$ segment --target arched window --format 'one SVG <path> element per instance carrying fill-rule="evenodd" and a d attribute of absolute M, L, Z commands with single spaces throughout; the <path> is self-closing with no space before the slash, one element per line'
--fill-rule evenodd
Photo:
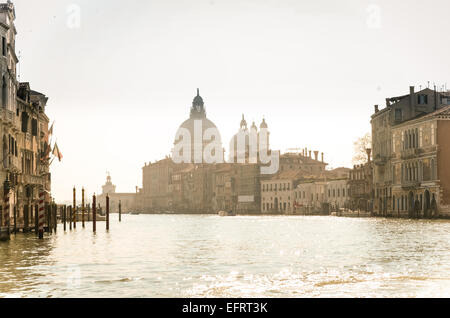
<path fill-rule="evenodd" d="M 1 98 L 2 102 L 2 106 L 3 108 L 7 108 L 7 85 L 5 77 L 3 75 L 2 81 L 2 85 L 1 94 L 2 94 Z"/>
<path fill-rule="evenodd" d="M 436 178 L 435 169 L 436 171 L 435 165 L 435 161 L 433 158 L 431 161 L 430 171 L 431 169 L 430 173 L 431 171 L 430 176 L 431 174 L 431 180 L 435 180 Z"/>
<path fill-rule="evenodd" d="M 3 137 L 3 159 L 3 166 L 5 169 L 8 168 L 8 141 L 5 135 Z"/>

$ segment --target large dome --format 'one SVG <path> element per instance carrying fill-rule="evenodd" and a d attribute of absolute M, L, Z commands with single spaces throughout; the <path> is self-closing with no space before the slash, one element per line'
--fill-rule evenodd
<path fill-rule="evenodd" d="M 181 124 L 180 129 L 185 129 L 189 131 L 191 138 L 190 144 L 191 148 L 191 158 L 194 163 L 195 138 L 200 138 L 202 146 L 201 149 L 205 150 L 205 147 L 211 143 L 211 140 L 203 140 L 204 135 L 207 130 L 212 128 L 216 130 L 216 134 L 218 131 L 216 125 L 206 117 L 206 112 L 204 106 L 203 98 L 199 95 L 199 90 L 197 90 L 197 95 L 194 99 L 193 104 L 191 108 L 190 114 L 190 118 Z M 201 127 L 201 136 L 196 136 L 196 127 Z M 179 136 L 178 140 L 176 137 L 174 144 L 176 145 L 180 143 L 183 138 Z"/>

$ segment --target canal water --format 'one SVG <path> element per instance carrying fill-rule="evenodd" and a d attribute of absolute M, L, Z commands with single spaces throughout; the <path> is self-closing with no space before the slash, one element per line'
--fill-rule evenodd
<path fill-rule="evenodd" d="M 79 222 L 76 230 L 64 233 L 61 225 L 56 235 L 48 236 L 41 242 L 33 235 L 16 234 L 10 242 L 0 244 L 0 297 L 274 297 L 450 297 L 450 221 L 367 219 L 326 217 L 235 217 L 222 218 L 217 216 L 124 215 L 122 223 L 112 221 L 110 233 L 105 232 L 105 223 L 98 223 L 98 233 L 93 236 L 91 223 L 83 230 Z"/>

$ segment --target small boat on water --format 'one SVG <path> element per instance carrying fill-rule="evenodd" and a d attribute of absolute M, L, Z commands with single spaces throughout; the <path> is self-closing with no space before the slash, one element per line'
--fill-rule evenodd
<path fill-rule="evenodd" d="M 221 211 L 217 214 L 219 214 L 219 216 L 223 217 L 232 216 L 236 216 L 236 214 L 232 211 L 228 212 L 224 211 Z"/>
<path fill-rule="evenodd" d="M 131 212 L 130 215 L 140 215 L 140 213 L 138 212 Z"/>

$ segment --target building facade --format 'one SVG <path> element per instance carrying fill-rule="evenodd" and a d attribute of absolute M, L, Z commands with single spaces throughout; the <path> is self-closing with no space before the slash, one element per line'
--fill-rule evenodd
<path fill-rule="evenodd" d="M 138 202 L 139 202 L 139 189 L 136 189 L 136 193 L 120 193 L 116 192 L 116 186 L 112 182 L 111 176 L 108 174 L 105 184 L 102 187 L 102 194 L 97 196 L 97 203 L 105 212 L 106 204 L 106 197 L 109 196 L 109 205 L 111 213 L 119 213 L 119 204 L 121 205 L 121 209 L 122 213 L 129 213 L 139 211 L 140 209 Z"/>
<path fill-rule="evenodd" d="M 3 205 L 1 209 L 0 222 L 1 227 L 14 225 L 18 230 L 28 231 L 34 223 L 34 217 L 37 212 L 38 194 L 41 190 L 51 193 L 50 156 L 52 152 L 50 146 L 49 118 L 45 115 L 48 98 L 43 94 L 30 89 L 30 83 L 20 83 L 17 79 L 16 68 L 18 61 L 15 51 L 15 39 L 17 32 L 14 25 L 15 15 L 14 5 L 10 1 L 0 4 L 0 35 L 1 41 L 0 45 L 1 95 L 0 127 L 2 144 L 0 176 L 1 181 L 0 185 L 2 196 L 8 191 L 10 199 L 8 212 Z M 52 199 L 49 194 L 45 200 L 49 203 Z"/>
<path fill-rule="evenodd" d="M 414 87 L 410 87 L 410 94 L 386 99 L 386 107 L 382 111 L 375 105 L 375 113 L 372 118 L 373 177 L 374 193 L 374 214 L 383 216 L 392 215 L 402 216 L 407 215 L 411 216 L 418 215 L 419 210 L 429 209 L 423 205 L 433 202 L 434 206 L 440 202 L 440 194 L 436 192 L 434 202 L 432 197 L 434 191 L 438 190 L 437 184 L 428 184 L 429 190 L 423 189 L 430 178 L 436 181 L 438 170 L 431 168 L 432 164 L 436 165 L 438 152 L 437 141 L 437 122 L 428 116 L 439 112 L 450 104 L 450 100 L 447 93 L 429 89 L 429 88 L 416 92 Z M 422 119 L 431 121 L 426 124 L 418 124 Z M 435 174 L 428 177 L 427 172 Z M 429 145 L 433 141 L 435 145 Z M 422 195 L 422 202 L 419 196 Z M 441 124 L 442 128 L 446 124 Z"/>

